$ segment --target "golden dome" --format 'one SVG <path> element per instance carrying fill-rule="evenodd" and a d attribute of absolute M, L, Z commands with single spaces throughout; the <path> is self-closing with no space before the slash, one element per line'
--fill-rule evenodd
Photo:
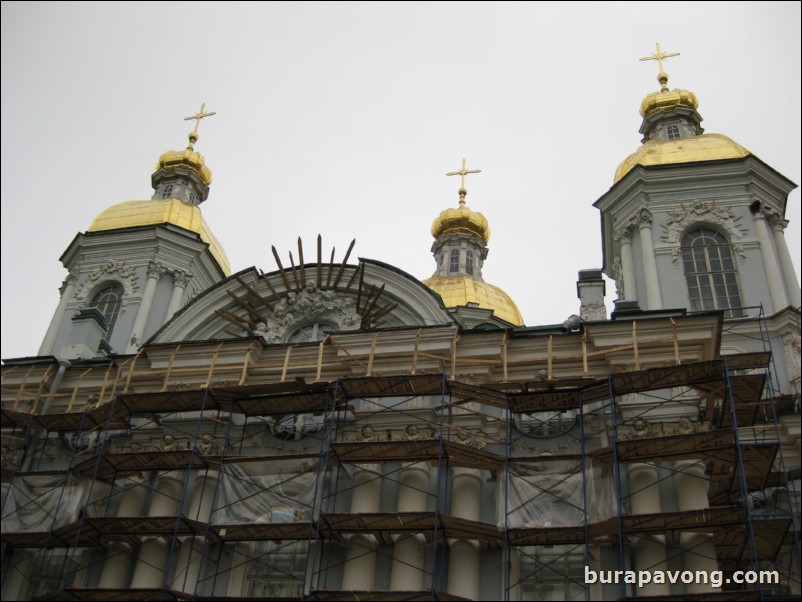
<path fill-rule="evenodd" d="M 433 221 L 431 232 L 436 239 L 444 235 L 452 233 L 463 233 L 472 234 L 482 239 L 484 243 L 488 243 L 490 236 L 490 230 L 488 220 L 480 213 L 472 211 L 468 207 L 464 205 L 464 200 L 461 199 L 459 207 L 446 209 Z"/>
<path fill-rule="evenodd" d="M 675 89 L 669 91 L 667 90 L 650 93 L 644 98 L 641 104 L 640 115 L 644 118 L 659 110 L 672 110 L 676 107 L 685 107 L 694 110 L 698 109 L 698 101 L 696 97 L 692 92 L 682 89 Z"/>
<path fill-rule="evenodd" d="M 495 316 L 516 326 L 522 326 L 524 322 L 516 305 L 509 295 L 499 288 L 476 279 L 466 274 L 460 274 L 452 276 L 434 276 L 424 281 L 424 284 L 441 296 L 447 308 L 465 306 L 469 303 L 476 303 L 482 308 L 493 310 Z"/>
<path fill-rule="evenodd" d="M 178 168 L 187 168 L 197 173 L 204 185 L 208 187 L 211 183 L 212 179 L 212 174 L 210 169 L 206 166 L 204 157 L 193 149 L 192 145 L 181 151 L 168 151 L 162 154 L 157 163 L 155 170 L 157 172 L 162 169 L 171 170 Z"/>
<path fill-rule="evenodd" d="M 200 208 L 175 198 L 139 201 L 126 201 L 110 207 L 97 216 L 88 229 L 89 232 L 96 232 L 135 227 L 165 224 L 171 224 L 198 234 L 201 240 L 209 245 L 209 250 L 223 272 L 227 277 L 231 273 L 229 261 L 221 245 L 214 235 L 202 216 Z"/>
<path fill-rule="evenodd" d="M 719 134 L 702 134 L 697 136 L 672 140 L 651 140 L 644 143 L 636 152 L 632 154 L 620 164 L 615 173 L 614 182 L 618 182 L 637 165 L 648 166 L 688 163 L 743 158 L 749 155 L 749 151 L 726 136 Z"/>

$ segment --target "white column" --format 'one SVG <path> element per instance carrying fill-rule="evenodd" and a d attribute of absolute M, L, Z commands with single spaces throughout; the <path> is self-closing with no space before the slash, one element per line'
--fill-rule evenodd
<path fill-rule="evenodd" d="M 196 593 L 201 560 L 203 537 L 188 536 L 180 538 L 180 546 L 177 557 L 175 574 L 173 580 L 172 587 L 177 590 L 192 594 Z M 205 523 L 211 522 L 214 498 L 219 476 L 217 471 L 210 470 L 205 473 L 200 472 L 196 475 L 193 493 L 187 514 L 187 518 Z"/>
<path fill-rule="evenodd" d="M 179 270 L 175 270 L 173 274 L 173 288 L 171 297 L 166 314 L 166 320 L 169 320 L 177 310 L 181 309 L 181 302 L 183 294 L 188 282 L 189 277 L 186 272 Z"/>
<path fill-rule="evenodd" d="M 147 270 L 147 281 L 143 295 L 135 320 L 127 348 L 125 353 L 135 353 L 142 342 L 143 333 L 146 326 L 154 298 L 158 282 L 165 270 L 161 265 L 154 261 L 150 261 Z"/>
<path fill-rule="evenodd" d="M 617 236 L 620 246 L 620 251 L 623 285 L 624 299 L 630 301 L 637 299 L 637 290 L 635 278 L 634 261 L 632 251 L 630 226 L 626 226 Z"/>
<path fill-rule="evenodd" d="M 774 236 L 775 246 L 779 257 L 782 273 L 789 302 L 794 307 L 799 308 L 802 303 L 800 288 L 793 265 L 793 261 L 789 252 L 784 235 L 784 230 L 788 223 L 781 215 L 774 213 L 769 216 L 769 220 Z"/>
<path fill-rule="evenodd" d="M 771 307 L 767 313 L 773 313 L 789 305 L 779 265 L 779 260 L 769 228 L 767 221 L 761 210 L 757 210 L 753 215 L 757 235 L 760 245 L 764 268 L 768 282 L 771 301 Z"/>
<path fill-rule="evenodd" d="M 413 536 L 402 536 L 395 541 L 390 589 L 395 590 L 419 590 L 424 588 L 423 553 L 424 538 L 420 533 Z M 426 510 L 429 474 L 427 466 L 418 464 L 403 468 L 400 472 L 400 487 L 397 512 L 417 512 Z"/>
<path fill-rule="evenodd" d="M 637 463 L 629 466 L 628 471 L 631 508 L 632 515 L 645 514 L 658 514 L 662 511 L 659 487 L 659 472 L 656 465 L 644 463 Z M 635 570 L 662 571 L 667 570 L 665 545 L 660 536 L 653 537 L 643 536 L 637 541 L 634 557 Z M 657 596 L 670 594 L 670 585 L 650 583 L 636 590 L 638 596 Z"/>
<path fill-rule="evenodd" d="M 346 556 L 341 589 L 351 591 L 365 591 L 374 589 L 376 552 L 377 542 L 373 536 L 361 533 L 350 536 L 346 551 Z M 381 468 L 378 464 L 355 465 L 355 471 L 353 479 L 354 487 L 352 495 L 351 508 L 351 514 L 374 513 L 379 512 L 380 506 Z"/>
<path fill-rule="evenodd" d="M 128 587 L 131 577 L 131 566 L 136 551 L 124 542 L 110 542 L 107 546 L 107 553 L 98 587 L 116 589 Z M 141 517 L 144 513 L 145 502 L 148 491 L 147 487 L 138 479 L 133 478 L 125 481 L 122 486 L 122 490 L 118 493 L 120 501 L 116 516 L 122 518 Z"/>
<path fill-rule="evenodd" d="M 448 593 L 465 598 L 476 600 L 480 598 L 480 559 L 478 542 L 472 540 L 456 539 L 449 539 L 448 588 Z M 478 521 L 480 517 L 480 502 L 481 480 L 480 473 L 477 469 L 461 468 L 454 468 L 452 479 L 451 506 L 452 516 L 469 520 Z"/>
<path fill-rule="evenodd" d="M 109 542 L 106 546 L 106 558 L 103 567 L 102 573 L 98 583 L 98 588 L 121 589 L 127 587 L 131 576 L 131 568 L 133 552 L 131 547 L 127 544 L 123 542 Z"/>
<path fill-rule="evenodd" d="M 708 495 L 709 483 L 705 468 L 704 462 L 699 460 L 685 460 L 676 462 L 675 482 L 678 501 L 678 506 L 680 511 L 707 509 L 709 505 Z M 683 532 L 680 537 L 680 543 L 684 551 L 684 569 L 692 571 L 705 571 L 709 573 L 718 569 L 718 565 L 714 542 L 710 533 Z M 686 593 L 701 593 L 721 590 L 713 587 L 709 584 L 698 583 L 686 584 Z"/>
<path fill-rule="evenodd" d="M 150 588 L 161 587 L 164 581 L 165 573 L 169 571 L 168 563 L 169 545 L 164 539 L 156 538 L 147 541 L 141 545 L 131 587 L 136 588 Z M 174 472 L 165 474 L 157 478 L 155 488 L 148 515 L 152 517 L 173 517 L 177 515 L 180 503 L 179 497 L 183 483 L 179 473 Z"/>
<path fill-rule="evenodd" d="M 219 477 L 218 471 L 209 470 L 205 473 L 201 472 L 196 476 L 194 488 L 189 510 L 187 514 L 188 518 L 202 522 L 208 523 L 212 522 L 212 515 L 214 499 Z"/>
<path fill-rule="evenodd" d="M 651 213 L 647 208 L 643 208 L 636 219 L 640 232 L 640 238 L 644 272 L 646 283 L 648 307 L 644 308 L 650 310 L 662 309 L 662 300 L 657 267 L 656 259 L 653 246 L 651 225 L 652 221 Z"/>
<path fill-rule="evenodd" d="M 52 321 L 47 331 L 39 350 L 38 355 L 47 355 L 52 354 L 54 345 L 64 319 L 68 302 L 72 299 L 75 288 L 75 277 L 72 275 L 68 275 L 64 282 L 64 287 L 61 293 L 60 300 Z"/>

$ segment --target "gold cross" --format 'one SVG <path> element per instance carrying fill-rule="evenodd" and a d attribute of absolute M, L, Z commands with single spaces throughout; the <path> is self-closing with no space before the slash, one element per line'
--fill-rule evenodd
<path fill-rule="evenodd" d="M 206 117 L 215 115 L 217 112 L 204 112 L 205 108 L 205 103 L 202 103 L 201 107 L 198 113 L 192 116 L 186 117 L 185 116 L 184 120 L 195 120 L 195 125 L 193 131 L 189 135 L 190 142 L 193 143 L 197 141 L 198 137 L 198 133 L 197 133 L 200 121 L 202 119 Z"/>
<path fill-rule="evenodd" d="M 659 68 L 660 74 L 664 73 L 663 60 L 669 58 L 681 55 L 678 53 L 663 53 L 661 50 L 660 45 L 658 42 L 656 45 L 656 54 L 641 58 L 640 57 L 640 61 L 645 61 L 654 60 L 658 61 Z"/>
<path fill-rule="evenodd" d="M 463 190 L 465 189 L 464 181 L 465 175 L 475 173 L 480 173 L 482 170 L 466 170 L 466 161 L 464 158 L 462 161 L 462 166 L 461 170 L 454 172 L 450 172 L 445 175 L 449 176 L 460 175 L 461 177 L 461 184 L 460 189 Z"/>

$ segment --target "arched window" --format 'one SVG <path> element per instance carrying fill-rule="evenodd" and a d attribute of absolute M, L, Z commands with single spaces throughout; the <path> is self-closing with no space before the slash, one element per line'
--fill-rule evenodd
<path fill-rule="evenodd" d="M 333 324 L 324 322 L 315 322 L 303 326 L 295 330 L 288 338 L 288 342 L 292 343 L 311 342 L 315 342 L 322 341 L 325 337 L 327 330 L 338 330 Z"/>
<path fill-rule="evenodd" d="M 720 233 L 710 229 L 700 228 L 687 232 L 682 241 L 682 252 L 684 269 L 690 303 L 691 311 L 710 310 L 725 310 L 725 317 L 740 316 L 742 304 L 737 279 L 737 274 L 730 245 L 725 237 Z"/>
<path fill-rule="evenodd" d="M 120 284 L 114 283 L 106 286 L 97 293 L 92 299 L 89 306 L 97 309 L 104 315 L 107 327 L 105 339 L 107 342 L 110 338 L 121 308 L 123 293 L 123 288 Z"/>
<path fill-rule="evenodd" d="M 459 249 L 452 249 L 450 253 L 449 266 L 449 273 L 459 273 Z"/>
<path fill-rule="evenodd" d="M 474 262 L 474 258 L 472 250 L 467 250 L 466 255 L 466 273 L 469 275 L 473 275 Z"/>

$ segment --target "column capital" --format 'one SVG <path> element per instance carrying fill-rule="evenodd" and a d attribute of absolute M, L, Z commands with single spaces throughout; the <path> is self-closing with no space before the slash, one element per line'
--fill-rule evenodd
<path fill-rule="evenodd" d="M 463 477 L 471 477 L 481 482 L 481 473 L 479 469 L 468 468 L 464 467 L 453 467 L 452 470 L 452 478 Z"/>
<path fill-rule="evenodd" d="M 788 225 L 789 221 L 783 218 L 783 217 L 779 212 L 773 211 L 766 211 L 765 214 L 767 220 L 773 232 L 778 233 L 783 233 L 785 229 Z"/>
<path fill-rule="evenodd" d="M 650 228 L 652 223 L 652 214 L 650 210 L 644 207 L 640 210 L 635 218 L 633 218 L 633 224 L 638 226 L 641 229 Z"/>
<path fill-rule="evenodd" d="M 642 472 L 647 472 L 652 473 L 656 481 L 659 474 L 659 468 L 655 464 L 651 463 L 634 463 L 629 465 L 628 470 L 628 475 L 633 476 Z"/>
<path fill-rule="evenodd" d="M 175 287 L 185 288 L 192 277 L 192 275 L 185 271 L 181 270 L 174 270 L 173 275 L 173 282 Z"/>
<path fill-rule="evenodd" d="M 614 240 L 620 245 L 631 244 L 632 238 L 631 228 L 631 224 L 627 224 L 614 236 Z"/>
<path fill-rule="evenodd" d="M 360 463 L 354 465 L 354 476 L 360 473 L 369 473 L 377 475 L 382 475 L 381 465 L 377 463 Z"/>
<path fill-rule="evenodd" d="M 413 473 L 417 472 L 420 473 L 428 478 L 429 474 L 428 466 L 417 463 L 403 465 L 398 474 Z"/>
<path fill-rule="evenodd" d="M 687 475 L 699 478 L 707 478 L 706 474 L 707 470 L 707 463 L 705 460 L 691 459 L 686 460 L 677 460 L 675 463 L 676 470 Z"/>
<path fill-rule="evenodd" d="M 158 279 L 166 272 L 166 268 L 161 264 L 155 260 L 151 260 L 148 264 L 147 269 L 147 274 L 148 278 Z"/>

